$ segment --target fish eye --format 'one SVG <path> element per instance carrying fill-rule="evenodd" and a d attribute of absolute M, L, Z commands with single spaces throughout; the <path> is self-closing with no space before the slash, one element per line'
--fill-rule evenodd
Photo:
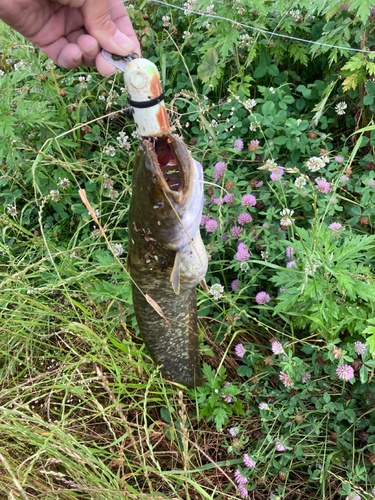
<path fill-rule="evenodd" d="M 158 201 L 154 207 L 155 208 L 164 208 L 164 203 L 160 201 L 159 202 Z"/>

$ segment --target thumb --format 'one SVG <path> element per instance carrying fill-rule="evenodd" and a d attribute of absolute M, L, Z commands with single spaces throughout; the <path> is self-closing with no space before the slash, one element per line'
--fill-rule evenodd
<path fill-rule="evenodd" d="M 101 47 L 111 53 L 125 56 L 134 51 L 137 45 L 136 38 L 131 22 L 125 8 L 122 3 L 118 3 L 113 6 L 110 13 L 108 0 L 86 0 L 81 9 L 83 14 L 85 27 L 89 34 L 95 38 Z M 122 31 L 117 27 L 121 25 Z"/>

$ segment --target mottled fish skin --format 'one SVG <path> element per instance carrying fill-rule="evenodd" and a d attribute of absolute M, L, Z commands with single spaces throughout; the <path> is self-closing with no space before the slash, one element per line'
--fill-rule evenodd
<path fill-rule="evenodd" d="M 169 380 L 190 387 L 201 384 L 203 380 L 200 364 L 199 355 L 196 303 L 196 285 L 204 278 L 207 268 L 207 254 L 200 236 L 199 227 L 203 204 L 203 184 L 195 181 L 201 176 L 200 167 L 191 157 L 184 143 L 170 133 L 168 137 L 172 144 L 176 159 L 183 171 L 184 181 L 179 193 L 170 190 L 158 166 L 151 142 L 147 140 L 141 140 L 133 168 L 132 197 L 129 214 L 129 244 L 128 265 L 132 279 L 133 302 L 136 316 L 141 335 L 156 365 L 161 366 L 162 375 Z M 179 273 L 180 279 L 180 294 L 176 294 L 171 285 L 171 274 L 177 251 L 180 257 Z M 147 293 L 162 309 L 167 321 L 158 314 L 145 298 Z M 166 197 L 167 196 L 189 234 L 187 235 Z"/>

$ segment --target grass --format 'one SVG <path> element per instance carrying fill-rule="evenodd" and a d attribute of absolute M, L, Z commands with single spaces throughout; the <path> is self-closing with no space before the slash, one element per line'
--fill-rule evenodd
<path fill-rule="evenodd" d="M 117 201 L 109 203 L 100 187 L 98 210 L 106 217 L 105 232 L 111 242 L 121 242 L 127 235 L 122 223 L 128 209 L 132 152 L 126 164 L 110 162 L 101 155 L 90 155 L 92 141 L 85 138 L 95 123 L 99 123 L 102 139 L 107 140 L 110 129 L 120 129 L 129 122 L 115 111 L 108 117 L 108 109 L 100 113 L 87 97 L 73 96 L 73 86 L 63 85 L 70 93 L 70 103 L 61 96 L 62 82 L 56 72 L 48 73 L 47 82 L 39 81 L 37 72 L 29 79 L 12 80 L 13 87 L 1 89 L 3 102 L 16 102 L 19 114 L 23 104 L 31 116 L 22 118 L 28 128 L 46 122 L 51 132 L 40 140 L 17 135 L 11 152 L 2 166 L 0 179 L 12 180 L 6 188 L 23 201 L 20 219 L 11 218 L 4 209 L 0 221 L 4 258 L 0 266 L 1 287 L 0 292 L 0 496 L 5 499 L 161 499 L 238 499 L 233 474 L 248 446 L 268 428 L 268 435 L 277 435 L 284 421 L 273 417 L 265 420 L 252 411 L 259 385 L 263 398 L 275 399 L 276 385 L 263 368 L 251 379 L 237 376 L 238 360 L 233 354 L 233 342 L 252 342 L 261 356 L 269 349 L 269 340 L 278 332 L 294 339 L 294 334 L 281 322 L 261 321 L 247 314 L 246 321 L 240 326 L 226 316 L 226 304 L 218 314 L 200 317 L 203 360 L 217 372 L 224 366 L 228 382 L 239 381 L 245 403 L 245 415 L 231 418 L 229 425 L 218 431 L 211 421 L 200 416 L 199 393 L 185 391 L 160 377 L 137 334 L 124 259 L 119 262 L 110 255 L 102 240 L 91 238 L 92 222 L 83 211 L 52 225 L 50 197 L 43 194 L 55 171 L 68 173 L 77 180 L 71 200 L 73 207 L 82 205 L 76 191 L 84 186 L 89 196 L 105 172 L 123 189 Z M 301 411 L 304 419 L 296 422 L 291 410 L 289 418 L 294 445 L 301 447 L 302 453 L 290 461 L 270 451 L 271 436 L 259 449 L 260 467 L 254 478 L 250 499 L 268 500 L 272 491 L 289 500 L 325 499 L 337 500 L 348 469 L 355 480 L 355 466 L 368 459 L 364 449 L 348 464 L 337 453 L 329 425 L 330 415 L 318 411 L 307 398 Z M 1 26 L 3 64 L 7 57 L 30 60 L 34 67 L 41 67 L 45 59 L 18 36 Z M 102 83 L 100 76 L 92 94 L 112 90 L 116 82 Z M 244 430 L 241 438 L 231 439 L 227 429 L 238 425 Z M 27 210 L 30 206 L 37 214 L 34 226 L 27 223 Z M 344 393 L 341 385 L 332 384 L 327 393 Z M 72 152 L 67 136 L 79 144 L 79 151 Z M 347 430 L 353 442 L 357 439 L 354 425 Z M 207 302 L 207 295 L 199 290 L 198 303 Z M 281 409 L 289 412 L 290 400 L 285 400 Z M 275 460 L 280 465 L 278 474 L 272 472 Z"/>

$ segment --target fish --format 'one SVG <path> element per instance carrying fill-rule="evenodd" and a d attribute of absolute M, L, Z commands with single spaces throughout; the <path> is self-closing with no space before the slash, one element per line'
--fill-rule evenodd
<path fill-rule="evenodd" d="M 134 310 L 141 336 L 155 364 L 161 368 L 162 375 L 168 380 L 190 388 L 202 384 L 204 380 L 200 364 L 198 334 L 196 291 L 197 284 L 204 279 L 208 264 L 207 252 L 202 241 L 199 229 L 204 202 L 202 166 L 191 155 L 183 141 L 169 131 L 157 137 L 141 137 L 134 163 L 132 179 L 132 195 L 129 209 L 127 266 L 132 280 L 132 291 Z"/>

